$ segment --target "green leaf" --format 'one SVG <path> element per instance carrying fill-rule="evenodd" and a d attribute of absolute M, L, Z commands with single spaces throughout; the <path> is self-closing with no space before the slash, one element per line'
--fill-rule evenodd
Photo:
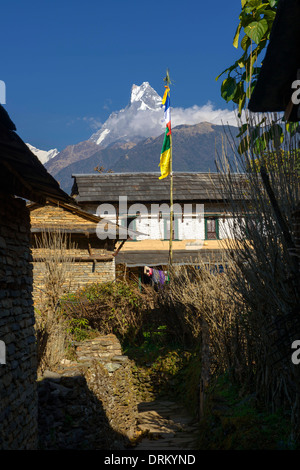
<path fill-rule="evenodd" d="M 284 138 L 283 130 L 281 126 L 278 124 L 273 124 L 269 130 L 269 135 L 273 142 L 275 148 L 279 146 L 283 142 Z"/>
<path fill-rule="evenodd" d="M 291 135 L 291 136 L 295 135 L 295 134 L 297 131 L 299 124 L 298 122 L 286 122 L 286 127 L 287 133 L 288 131 Z"/>
<path fill-rule="evenodd" d="M 238 147 L 238 153 L 241 155 L 249 149 L 249 137 L 247 136 L 245 136 L 241 141 Z"/>
<path fill-rule="evenodd" d="M 238 104 L 240 100 L 244 94 L 244 86 L 242 81 L 238 82 L 236 90 L 236 91 L 232 100 L 234 103 Z"/>
<path fill-rule="evenodd" d="M 262 153 L 265 149 L 267 145 L 267 143 L 269 139 L 268 137 L 269 137 L 267 132 L 266 132 L 261 135 L 263 136 L 258 137 L 254 142 L 253 146 L 255 153 L 259 153 L 258 154 Z"/>
<path fill-rule="evenodd" d="M 272 10 L 265 10 L 263 13 L 267 20 L 271 23 L 273 23 L 274 20 L 276 15 L 276 12 Z"/>
<path fill-rule="evenodd" d="M 259 136 L 260 138 L 260 126 L 258 125 L 253 129 L 251 130 L 250 134 L 251 142 L 254 142 Z"/>
<path fill-rule="evenodd" d="M 249 38 L 253 40 L 256 44 L 260 44 L 259 43 L 264 36 L 265 34 L 268 30 L 268 23 L 266 19 L 261 19 L 263 20 L 251 22 L 246 28 L 245 26 L 245 32 Z"/>
<path fill-rule="evenodd" d="M 252 7 L 254 8 L 258 8 L 261 4 L 261 0 L 248 0 L 247 5 Z"/>
<path fill-rule="evenodd" d="M 252 81 L 250 85 L 248 87 L 246 91 L 246 97 L 250 99 L 255 86 L 257 81 L 255 80 L 256 81 Z"/>
<path fill-rule="evenodd" d="M 237 27 L 233 42 L 233 46 L 236 48 L 238 48 L 239 36 L 242 25 L 243 24 L 239 23 L 238 27 Z"/>
<path fill-rule="evenodd" d="M 224 73 L 230 70 L 228 67 L 227 69 L 226 69 L 221 73 L 217 76 L 215 80 L 217 81 Z"/>
<path fill-rule="evenodd" d="M 242 110 L 244 107 L 246 99 L 246 95 L 244 92 L 243 94 L 240 98 L 239 103 L 239 115 L 241 115 L 242 111 Z"/>
<path fill-rule="evenodd" d="M 222 82 L 221 89 L 221 95 L 227 102 L 233 99 L 236 92 L 237 88 L 236 80 L 234 79 L 235 78 L 229 77 Z"/>
<path fill-rule="evenodd" d="M 237 138 L 242 136 L 244 134 L 248 127 L 248 123 L 246 123 L 242 125 L 239 129 L 240 132 L 236 135 Z"/>
<path fill-rule="evenodd" d="M 246 34 L 241 41 L 241 46 L 244 51 L 246 51 L 250 45 L 251 44 L 251 40 L 250 39 Z"/>

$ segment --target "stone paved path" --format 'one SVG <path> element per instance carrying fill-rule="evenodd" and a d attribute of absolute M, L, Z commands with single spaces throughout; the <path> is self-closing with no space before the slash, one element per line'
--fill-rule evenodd
<path fill-rule="evenodd" d="M 138 416 L 138 429 L 144 433 L 144 436 L 134 449 L 138 450 L 196 450 L 195 443 L 197 436 L 197 430 L 198 426 L 196 420 L 191 416 L 182 408 L 174 402 L 165 400 L 156 400 L 158 401 L 140 403 L 138 406 L 139 415 Z"/>

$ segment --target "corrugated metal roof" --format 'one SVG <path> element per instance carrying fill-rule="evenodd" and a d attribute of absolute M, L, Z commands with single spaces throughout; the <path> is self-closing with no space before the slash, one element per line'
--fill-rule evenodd
<path fill-rule="evenodd" d="M 170 177 L 159 180 L 160 173 L 109 173 L 105 174 L 73 174 L 74 182 L 72 191 L 72 195 L 76 195 L 76 200 L 78 203 L 83 202 L 102 202 L 118 202 L 120 196 L 127 196 L 128 201 L 133 202 L 161 202 L 170 200 Z M 173 192 L 174 202 L 195 201 L 207 201 L 224 200 L 224 190 L 222 187 L 222 179 L 218 173 L 207 173 L 173 172 Z M 241 174 L 232 175 L 232 179 L 236 178 L 237 182 L 237 186 L 241 186 L 241 182 L 245 181 L 245 175 Z"/>

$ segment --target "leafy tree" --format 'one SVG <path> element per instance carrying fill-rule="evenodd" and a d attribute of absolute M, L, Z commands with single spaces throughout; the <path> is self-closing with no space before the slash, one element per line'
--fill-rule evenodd
<path fill-rule="evenodd" d="M 217 81 L 222 75 L 227 74 L 221 85 L 221 95 L 227 102 L 232 101 L 238 105 L 239 114 L 241 114 L 243 108 L 245 107 L 246 99 L 250 97 L 262 65 L 257 64 L 258 59 L 265 50 L 270 34 L 273 22 L 276 14 L 277 0 L 241 0 L 241 4 L 242 8 L 239 17 L 239 23 L 236 30 L 233 41 L 233 46 L 238 49 L 240 43 L 242 55 L 238 58 L 234 64 L 224 70 L 216 79 Z"/>
<path fill-rule="evenodd" d="M 241 0 L 241 12 L 239 16 L 239 23 L 236 30 L 233 41 L 233 45 L 237 50 L 240 44 L 241 55 L 232 65 L 224 70 L 216 79 L 217 80 L 226 73 L 228 75 L 223 80 L 221 86 L 221 95 L 227 103 L 231 101 L 237 105 L 238 109 L 238 116 L 241 117 L 242 111 L 246 106 L 247 102 L 250 98 L 260 72 L 262 56 L 266 49 L 276 12 L 278 0 Z M 264 119 L 254 126 L 250 128 L 248 123 L 241 125 L 237 137 L 241 138 L 240 144 L 238 150 L 240 154 L 244 152 L 249 148 L 250 143 L 257 155 L 265 150 L 271 140 L 273 145 L 276 149 L 281 145 L 284 139 L 284 135 L 282 127 L 279 122 L 282 118 L 276 118 L 271 121 L 268 129 L 262 126 Z M 292 137 L 297 131 L 298 123 L 294 123 L 286 122 L 286 129 Z"/>

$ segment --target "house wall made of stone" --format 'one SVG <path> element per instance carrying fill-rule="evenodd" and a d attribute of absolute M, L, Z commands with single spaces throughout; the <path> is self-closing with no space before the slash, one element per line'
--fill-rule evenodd
<path fill-rule="evenodd" d="M 34 325 L 34 312 L 32 298 L 32 271 L 30 245 L 30 224 L 29 213 L 23 200 L 0 193 L 0 339 L 4 353 L 0 365 L 0 450 L 29 450 L 37 448 L 37 412 L 38 408 L 36 378 L 37 361 Z"/>
<path fill-rule="evenodd" d="M 64 293 L 74 292 L 78 289 L 83 287 L 88 284 L 95 283 L 103 283 L 113 281 L 115 278 L 115 260 L 114 257 L 111 261 L 83 262 L 67 263 L 67 270 L 66 279 L 63 285 Z M 44 262 L 34 262 L 33 266 L 34 286 L 33 293 L 34 302 L 38 302 L 43 299 L 45 291 L 45 280 L 47 276 L 46 266 Z"/>
<path fill-rule="evenodd" d="M 72 236 L 70 243 L 75 243 L 75 247 L 67 249 L 67 256 L 69 260 L 73 257 L 80 258 L 80 257 L 87 258 L 90 254 L 88 248 L 88 241 L 90 241 L 90 248 L 93 256 L 106 257 L 103 259 L 94 261 L 79 261 L 74 260 L 65 264 L 65 281 L 63 285 L 64 292 L 74 292 L 79 288 L 92 283 L 101 283 L 110 282 L 115 280 L 115 258 L 112 256 L 114 251 L 114 240 L 99 240 L 96 236 L 88 240 L 84 237 L 76 237 Z M 33 244 L 32 248 L 33 264 L 33 297 L 35 303 L 40 303 L 43 299 L 45 291 L 45 284 L 47 277 L 47 271 L 44 259 L 47 258 L 49 259 L 56 255 L 48 250 L 43 249 Z M 59 264 L 58 269 L 60 268 L 61 264 Z"/>

